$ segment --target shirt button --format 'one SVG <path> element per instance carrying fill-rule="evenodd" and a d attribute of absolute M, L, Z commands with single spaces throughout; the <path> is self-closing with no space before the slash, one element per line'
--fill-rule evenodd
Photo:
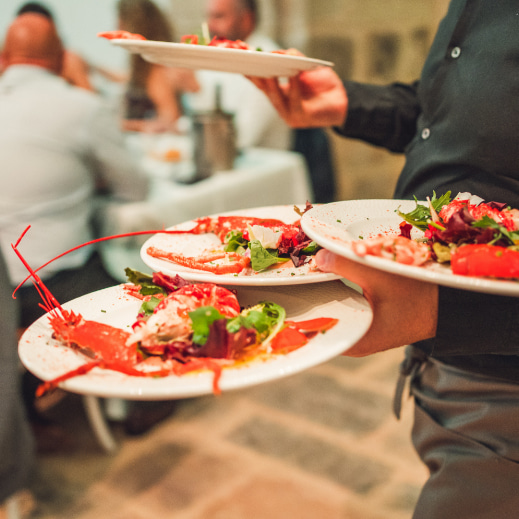
<path fill-rule="evenodd" d="M 451 57 L 454 59 L 458 58 L 460 56 L 461 52 L 461 51 L 460 47 L 456 46 L 451 51 Z"/>
<path fill-rule="evenodd" d="M 424 141 L 430 137 L 430 129 L 428 128 L 424 128 L 421 133 L 421 136 Z"/>

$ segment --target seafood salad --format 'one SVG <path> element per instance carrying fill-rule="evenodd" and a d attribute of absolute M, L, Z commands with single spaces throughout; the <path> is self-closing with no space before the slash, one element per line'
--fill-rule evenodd
<path fill-rule="evenodd" d="M 401 263 L 418 266 L 433 262 L 450 264 L 453 274 L 508 279 L 519 279 L 519 210 L 509 207 L 506 203 L 486 202 L 479 197 L 468 193 L 459 193 L 453 200 L 449 191 L 438 198 L 434 192 L 425 205 L 416 202 L 416 209 L 407 213 L 397 212 L 403 219 L 398 236 L 378 236 L 372 239 L 353 241 L 352 245 L 353 251 L 360 256 L 371 255 L 388 258 Z M 422 232 L 422 237 L 413 239 L 410 232 L 415 228 Z"/>
<path fill-rule="evenodd" d="M 143 301 L 131 331 L 117 328 L 99 322 L 86 320 L 80 315 L 57 306 L 49 309 L 49 321 L 53 331 L 53 337 L 66 346 L 79 351 L 88 357 L 87 363 L 41 385 L 36 395 L 41 395 L 69 378 L 86 373 L 96 367 L 112 370 L 139 377 L 162 377 L 170 375 L 179 375 L 202 370 L 214 372 L 213 389 L 216 394 L 220 392 L 218 383 L 223 368 L 256 359 L 285 354 L 303 346 L 318 333 L 323 333 L 338 323 L 337 319 L 321 318 L 298 322 L 287 321 L 285 309 L 274 302 L 264 301 L 247 308 L 241 308 L 235 292 L 211 283 L 191 284 L 178 276 L 172 277 L 159 273 L 149 275 L 126 269 L 129 283 L 124 286 L 126 293 Z"/>
<path fill-rule="evenodd" d="M 181 37 L 180 43 L 184 44 L 201 45 L 209 47 L 214 47 L 231 49 L 248 50 L 260 51 L 263 49 L 257 48 L 252 48 L 245 42 L 241 40 L 232 40 L 215 36 L 211 38 L 208 35 L 188 34 Z M 96 36 L 108 39 L 148 40 L 144 36 L 126 31 L 122 30 L 116 30 L 112 31 L 99 32 Z M 299 55 L 293 49 L 281 50 L 270 51 L 275 54 L 286 54 Z"/>
<path fill-rule="evenodd" d="M 221 244 L 218 250 L 208 250 L 205 254 L 195 257 L 177 253 L 153 246 L 148 247 L 146 251 L 149 256 L 166 260 L 185 267 L 210 272 L 218 275 L 227 274 L 238 274 L 245 275 L 264 271 L 286 265 L 297 268 L 313 264 L 313 257 L 321 247 L 307 236 L 301 228 L 300 219 L 288 224 L 278 219 L 246 216 L 219 216 L 217 217 L 204 217 L 196 219 L 194 228 L 187 230 L 170 230 L 167 234 L 202 234 L 211 233 L 217 236 Z M 304 212 L 312 207 L 308 202 Z M 299 217 L 301 212 L 296 207 Z"/>

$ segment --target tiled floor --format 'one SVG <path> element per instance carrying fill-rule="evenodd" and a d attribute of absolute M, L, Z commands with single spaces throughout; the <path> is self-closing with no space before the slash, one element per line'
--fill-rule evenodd
<path fill-rule="evenodd" d="M 163 518 L 190 519 L 409 519 L 426 472 L 412 449 L 409 438 L 413 405 L 407 401 L 401 422 L 391 414 L 391 401 L 401 350 L 362 359 L 339 358 L 287 379 L 228 394 L 179 401 L 177 410 L 169 419 L 142 437 L 127 437 L 116 425 L 113 430 L 121 446 L 114 455 L 105 454 L 98 446 L 86 422 L 80 398 L 73 395 L 67 397 L 53 411 L 57 420 L 74 432 L 77 442 L 71 451 L 40 457 L 33 489 L 34 501 L 30 519 L 159 519 Z"/>

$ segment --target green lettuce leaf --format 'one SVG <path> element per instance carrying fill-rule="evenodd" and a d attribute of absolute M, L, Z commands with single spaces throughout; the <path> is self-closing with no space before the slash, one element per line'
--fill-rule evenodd
<path fill-rule="evenodd" d="M 126 276 L 129 282 L 133 283 L 135 285 L 140 285 L 141 287 L 140 293 L 143 295 L 152 295 L 160 293 L 167 295 L 167 291 L 163 288 L 153 283 L 152 276 L 138 271 L 130 268 L 126 268 L 125 271 Z"/>
<path fill-rule="evenodd" d="M 253 270 L 257 272 L 262 271 L 275 264 L 282 262 L 290 261 L 290 258 L 279 258 L 277 254 L 277 250 L 271 249 L 265 249 L 261 244 L 259 240 L 251 240 L 249 245 L 251 256 L 251 266 Z"/>
<path fill-rule="evenodd" d="M 152 315 L 156 307 L 161 301 L 161 299 L 152 296 L 149 301 L 144 301 L 141 306 L 140 308 L 140 312 L 145 314 L 146 315 Z"/>
<path fill-rule="evenodd" d="M 243 310 L 240 315 L 228 321 L 227 326 L 227 330 L 231 333 L 236 333 L 242 327 L 249 328 L 254 328 L 257 332 L 259 336 L 259 340 L 262 342 L 283 326 L 286 316 L 286 312 L 284 308 L 277 304 L 272 302 L 262 302 L 250 308 Z"/>
<path fill-rule="evenodd" d="M 301 252 L 305 254 L 310 255 L 315 254 L 321 247 L 314 241 L 311 242 L 311 243 L 304 248 L 303 248 Z"/>
<path fill-rule="evenodd" d="M 193 331 L 193 337 L 192 339 L 195 344 L 204 345 L 206 342 L 209 335 L 211 323 L 219 319 L 226 319 L 217 309 L 211 306 L 204 306 L 188 313 L 189 317 L 191 318 Z"/>

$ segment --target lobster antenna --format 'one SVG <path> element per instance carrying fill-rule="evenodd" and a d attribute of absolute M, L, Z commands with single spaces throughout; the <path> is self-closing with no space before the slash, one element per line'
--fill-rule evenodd
<path fill-rule="evenodd" d="M 13 291 L 13 298 L 15 298 L 15 294 L 18 289 L 25 281 L 31 277 L 33 278 L 33 283 L 44 303 L 41 307 L 49 311 L 54 308 L 59 308 L 61 311 L 61 306 L 40 278 L 27 262 L 18 249 L 18 246 L 21 240 L 30 228 L 30 226 L 28 226 L 14 245 L 12 243 L 12 248 L 20 260 L 29 272 L 31 274 Z"/>
<path fill-rule="evenodd" d="M 18 251 L 17 247 L 31 226 L 29 225 L 23 232 L 15 244 L 11 244 L 13 249 L 29 272 L 29 275 L 13 290 L 13 299 L 20 287 L 32 277 L 34 281 L 37 280 L 40 286 L 44 286 L 43 283 L 36 273 L 58 259 L 80 248 L 100 242 L 127 237 L 140 235 L 153 234 L 178 234 L 178 231 L 173 230 L 169 231 L 164 229 L 158 230 L 135 231 L 133 232 L 103 237 L 92 240 L 74 247 L 62 253 L 35 269 L 32 269 Z M 52 295 L 51 300 L 59 305 Z"/>

